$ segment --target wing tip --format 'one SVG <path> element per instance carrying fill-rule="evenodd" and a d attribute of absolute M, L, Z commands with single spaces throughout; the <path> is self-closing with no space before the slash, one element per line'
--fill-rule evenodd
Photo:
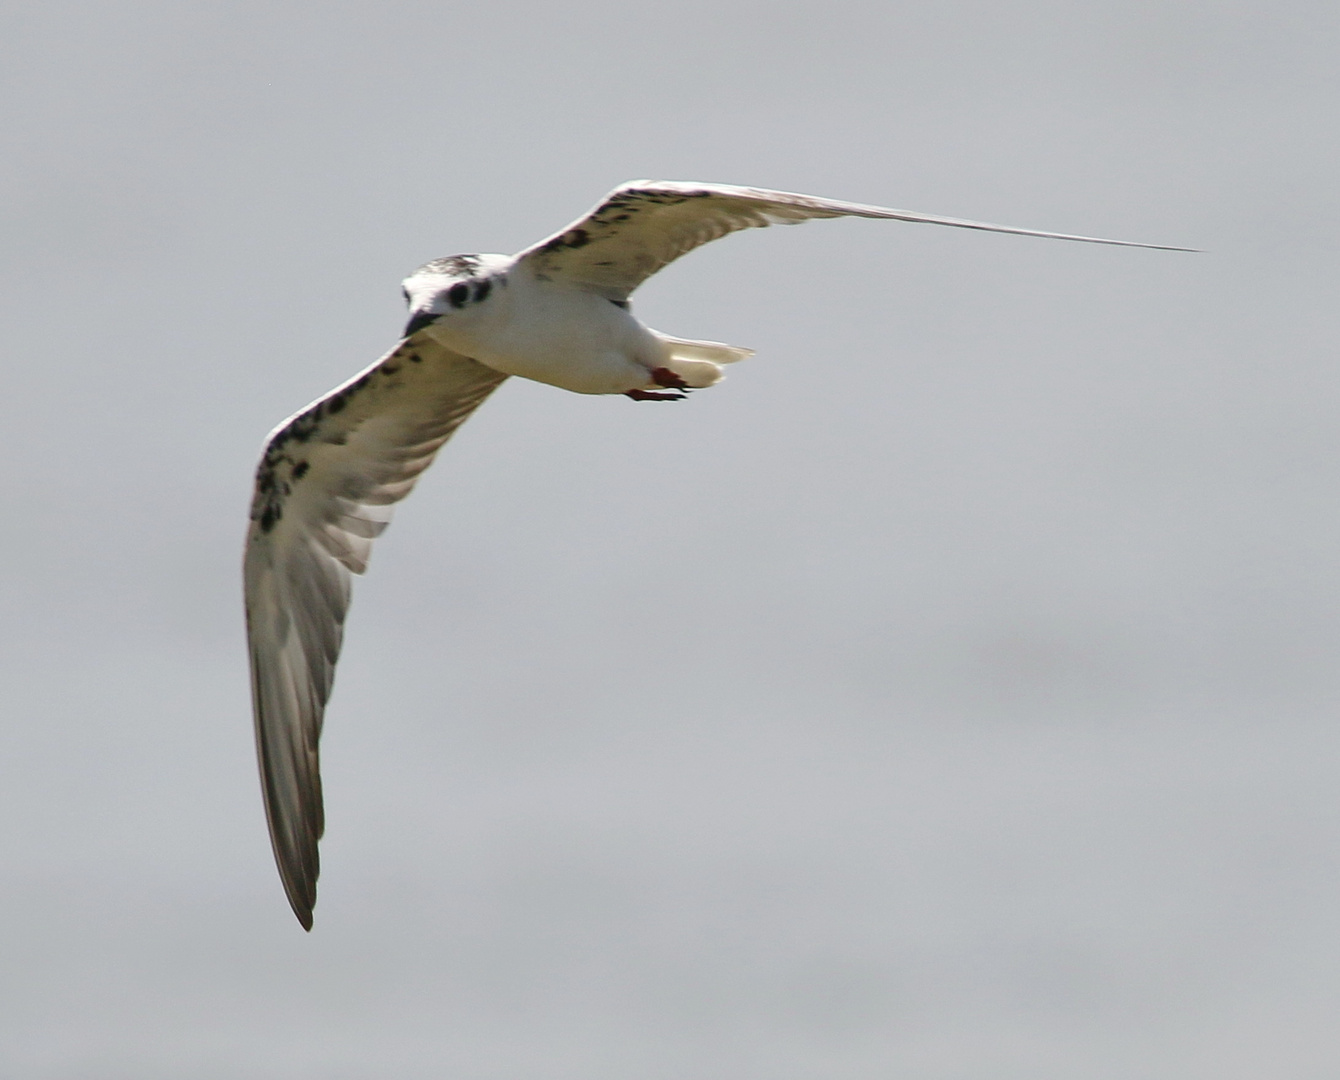
<path fill-rule="evenodd" d="M 295 896 L 294 891 L 286 890 L 291 909 L 301 925 L 306 932 L 311 932 L 313 925 L 313 911 L 315 899 L 313 894 L 310 900 L 304 897 Z"/>

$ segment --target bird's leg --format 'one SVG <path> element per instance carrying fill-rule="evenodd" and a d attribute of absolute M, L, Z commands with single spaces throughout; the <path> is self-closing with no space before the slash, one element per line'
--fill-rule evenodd
<path fill-rule="evenodd" d="M 636 401 L 680 401 L 687 397 L 688 384 L 676 373 L 666 367 L 658 367 L 650 371 L 651 379 L 656 385 L 683 392 L 679 393 L 664 393 L 636 389 L 625 392 L 627 396 Z"/>

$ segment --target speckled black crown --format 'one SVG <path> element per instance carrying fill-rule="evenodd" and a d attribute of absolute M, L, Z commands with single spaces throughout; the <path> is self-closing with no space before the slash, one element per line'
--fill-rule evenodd
<path fill-rule="evenodd" d="M 478 255 L 458 254 L 433 260 L 416 269 L 415 274 L 424 272 L 456 277 L 468 277 L 473 276 L 483 263 Z"/>

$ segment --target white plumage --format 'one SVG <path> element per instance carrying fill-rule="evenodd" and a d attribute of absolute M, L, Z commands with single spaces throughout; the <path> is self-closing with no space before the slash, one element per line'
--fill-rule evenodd
<path fill-rule="evenodd" d="M 625 394 L 637 400 L 682 400 L 687 390 L 709 386 L 721 379 L 721 365 L 747 358 L 751 350 L 666 336 L 643 325 L 628 311 L 628 297 L 646 278 L 691 249 L 740 229 L 844 216 L 888 219 L 1103 244 L 1191 250 L 1022 229 L 759 189 L 695 183 L 638 181 L 620 186 L 583 219 L 515 256 L 461 255 L 433 261 L 413 273 L 403 284 L 411 316 L 400 344 L 372 366 L 279 426 L 270 436 L 259 467 L 245 556 L 244 577 L 257 744 L 265 803 L 274 853 L 289 901 L 304 928 L 311 928 L 323 818 L 318 743 L 350 596 L 350 574 L 364 572 L 373 540 L 388 524 L 392 505 L 404 497 L 453 431 L 511 374 L 587 394 Z"/>

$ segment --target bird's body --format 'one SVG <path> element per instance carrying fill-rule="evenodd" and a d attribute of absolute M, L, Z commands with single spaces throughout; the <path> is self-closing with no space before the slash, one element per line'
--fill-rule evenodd
<path fill-rule="evenodd" d="M 450 316 L 426 326 L 421 332 L 441 346 L 473 358 L 501 373 L 520 376 L 584 394 L 620 394 L 636 388 L 648 388 L 650 368 L 664 366 L 663 344 L 625 308 L 578 286 L 539 279 L 530 266 L 512 265 L 485 279 L 490 284 L 481 300 L 467 300 Z M 435 288 L 437 275 L 417 273 L 406 288 L 421 284 L 425 290 Z M 472 295 L 481 290 L 469 285 Z"/>
<path fill-rule="evenodd" d="M 405 496 L 458 425 L 509 376 L 519 376 L 583 394 L 624 394 L 636 400 L 683 400 L 688 390 L 711 386 L 722 378 L 722 366 L 752 355 L 749 349 L 672 337 L 644 326 L 629 309 L 629 295 L 645 278 L 695 247 L 740 229 L 842 216 L 891 219 L 1121 246 L 1162 247 L 999 226 L 772 191 L 710 184 L 641 181 L 617 188 L 585 218 L 517 255 L 457 255 L 427 263 L 403 282 L 411 314 L 402 341 L 383 358 L 273 431 L 258 468 L 244 572 L 258 755 L 273 848 L 290 903 L 303 926 L 310 929 L 323 821 L 318 742 L 349 601 L 350 574 L 364 572 L 372 541 L 388 524 L 391 506 Z"/>

